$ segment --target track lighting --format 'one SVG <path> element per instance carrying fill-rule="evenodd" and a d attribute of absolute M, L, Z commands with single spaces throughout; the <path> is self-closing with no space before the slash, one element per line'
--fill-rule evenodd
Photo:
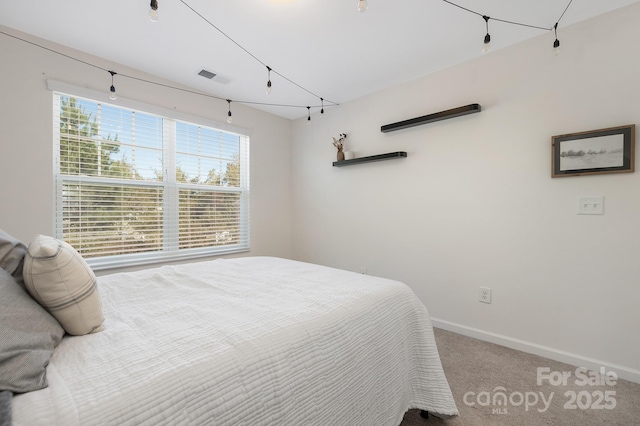
<path fill-rule="evenodd" d="M 150 3 L 149 15 L 149 19 L 153 22 L 157 22 L 159 18 L 158 9 L 158 1 L 156 0 L 151 0 Z"/>
<path fill-rule="evenodd" d="M 108 71 L 111 75 L 112 79 L 112 83 L 110 87 L 110 89 L 109 98 L 112 100 L 116 100 L 117 99 L 115 86 L 114 85 L 114 75 L 118 74 L 117 73 L 113 71 Z"/>
<path fill-rule="evenodd" d="M 267 90 L 267 94 L 270 94 L 271 92 L 272 82 L 271 84 L 270 74 L 272 69 L 268 66 L 267 65 L 268 75 Z"/>
<path fill-rule="evenodd" d="M 230 99 L 227 99 L 228 104 L 229 108 L 228 113 L 227 123 L 231 124 L 232 122 L 231 101 L 232 102 Z"/>
<path fill-rule="evenodd" d="M 483 19 L 485 20 L 487 33 L 486 34 L 484 38 L 484 43 L 483 50 L 482 48 L 483 53 L 487 53 L 490 49 L 490 47 L 491 37 L 489 33 L 488 24 L 490 17 L 485 15 L 483 15 Z"/>
<path fill-rule="evenodd" d="M 555 26 L 554 24 L 555 40 L 553 44 L 553 50 L 552 52 L 554 56 L 557 56 L 560 52 L 560 43 L 557 37 L 557 29 L 558 23 L 556 22 Z"/>
<path fill-rule="evenodd" d="M 367 0 L 358 0 L 357 5 L 359 13 L 360 12 L 364 12 L 368 9 Z"/>

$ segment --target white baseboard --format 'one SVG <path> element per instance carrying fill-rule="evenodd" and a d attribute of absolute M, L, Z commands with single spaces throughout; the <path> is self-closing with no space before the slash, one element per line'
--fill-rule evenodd
<path fill-rule="evenodd" d="M 454 323 L 436 318 L 432 318 L 432 322 L 434 327 L 457 333 L 463 335 L 503 346 L 524 352 L 533 354 L 578 367 L 584 367 L 595 371 L 599 371 L 600 367 L 604 367 L 607 371 L 612 371 L 616 373 L 620 379 L 640 384 L 640 370 L 635 369 L 590 358 L 567 352 L 544 346 L 521 340 Z"/>

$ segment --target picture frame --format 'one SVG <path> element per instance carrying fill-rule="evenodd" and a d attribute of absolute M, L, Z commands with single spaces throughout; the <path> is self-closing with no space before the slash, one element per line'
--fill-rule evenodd
<path fill-rule="evenodd" d="M 552 138 L 552 178 L 561 177 L 616 173 L 629 173 L 634 172 L 635 144 L 635 124 L 554 136 Z"/>

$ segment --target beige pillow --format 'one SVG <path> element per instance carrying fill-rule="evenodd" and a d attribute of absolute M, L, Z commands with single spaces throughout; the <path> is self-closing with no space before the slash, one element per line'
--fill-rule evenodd
<path fill-rule="evenodd" d="M 96 284 L 96 276 L 77 251 L 67 243 L 48 236 L 38 235 L 29 245 L 25 259 L 23 274 L 26 288 L 33 298 L 55 317 L 69 335 L 81 335 L 103 331 L 101 325 L 104 320 L 100 296 Z"/>

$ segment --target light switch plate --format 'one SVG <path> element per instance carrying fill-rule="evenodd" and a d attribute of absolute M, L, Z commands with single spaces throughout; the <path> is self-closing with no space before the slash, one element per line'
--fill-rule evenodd
<path fill-rule="evenodd" d="M 604 215 L 604 196 L 579 196 L 577 200 L 577 215 Z"/>

